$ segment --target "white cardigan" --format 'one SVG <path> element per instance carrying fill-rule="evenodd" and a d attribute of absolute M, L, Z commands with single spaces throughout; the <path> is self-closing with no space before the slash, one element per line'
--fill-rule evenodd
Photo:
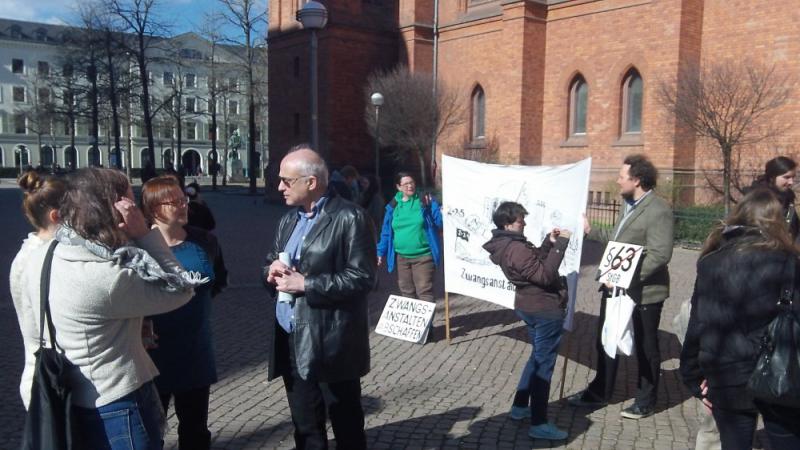
<path fill-rule="evenodd" d="M 23 242 L 11 265 L 9 276 L 9 284 L 13 303 L 15 308 L 20 329 L 23 333 L 23 341 L 25 357 L 25 363 L 20 384 L 20 393 L 26 410 L 29 404 L 32 379 L 35 360 L 34 353 L 38 348 L 38 332 L 35 337 L 23 330 L 38 329 L 38 325 L 30 309 L 23 304 L 23 287 L 21 279 L 25 265 L 31 253 L 46 243 L 32 231 Z"/>
<path fill-rule="evenodd" d="M 175 309 L 188 302 L 193 295 L 192 291 L 172 293 L 162 290 L 158 285 L 142 280 L 132 269 L 125 269 L 90 253 L 85 247 L 62 244 L 57 246 L 54 254 L 50 286 L 50 305 L 58 346 L 64 349 L 66 356 L 78 369 L 71 379 L 74 403 L 81 407 L 94 408 L 108 404 L 132 392 L 158 375 L 158 371 L 142 345 L 141 328 L 143 316 L 159 314 Z M 24 339 L 33 342 L 38 349 L 40 286 L 41 269 L 48 246 L 42 245 L 31 253 L 26 262 L 21 279 L 23 308 L 27 308 L 23 315 L 33 317 L 33 324 L 20 322 Z M 179 265 L 158 230 L 152 230 L 135 244 L 148 252 L 165 268 Z M 23 396 L 30 395 L 30 381 L 23 376 Z"/>

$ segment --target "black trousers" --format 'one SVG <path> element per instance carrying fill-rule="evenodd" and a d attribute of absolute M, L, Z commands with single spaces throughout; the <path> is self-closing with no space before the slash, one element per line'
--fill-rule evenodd
<path fill-rule="evenodd" d="M 638 364 L 638 390 L 635 402 L 641 407 L 647 408 L 654 407 L 656 403 L 661 361 L 661 357 L 658 340 L 658 330 L 663 306 L 663 302 L 653 304 L 635 306 L 632 317 L 635 349 Z M 596 351 L 598 356 L 596 376 L 587 388 L 593 399 L 609 401 L 613 394 L 617 374 L 619 355 L 615 358 L 609 357 L 604 351 L 601 339 L 602 325 L 605 319 L 607 295 L 602 295 L 601 306 L 596 346 Z"/>
<path fill-rule="evenodd" d="M 208 414 L 210 387 L 206 386 L 187 391 L 179 392 L 159 392 L 160 399 L 165 413 L 169 410 L 170 398 L 174 398 L 175 410 L 178 421 L 178 445 L 181 450 L 210 450 L 211 434 L 208 428 Z"/>
<path fill-rule="evenodd" d="M 361 392 L 360 379 L 348 380 L 329 383 L 301 379 L 297 371 L 291 336 L 288 337 L 290 373 L 283 376 L 284 383 L 293 423 L 295 428 L 294 435 L 297 450 L 328 449 L 326 426 L 326 416 L 330 418 L 337 449 L 357 450 L 366 449 L 366 438 L 364 430 L 364 414 L 361 402 Z"/>

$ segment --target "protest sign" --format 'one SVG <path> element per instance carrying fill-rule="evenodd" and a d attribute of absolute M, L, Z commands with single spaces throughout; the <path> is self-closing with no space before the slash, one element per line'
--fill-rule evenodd
<path fill-rule="evenodd" d="M 490 261 L 488 253 L 481 246 L 491 238 L 491 230 L 495 228 L 491 216 L 498 205 L 506 200 L 522 204 L 527 209 L 525 236 L 538 247 L 554 228 L 568 229 L 573 233 L 558 273 L 566 276 L 570 293 L 565 328 L 571 329 L 583 239 L 583 216 L 586 208 L 591 162 L 589 158 L 573 164 L 550 166 L 495 165 L 443 156 L 442 161 L 445 279 L 445 290 L 488 301 L 509 308 L 513 308 L 515 287 L 507 280 L 499 267 Z"/>
<path fill-rule="evenodd" d="M 607 245 L 598 268 L 600 275 L 598 282 L 605 284 L 611 284 L 615 286 L 627 289 L 629 287 L 643 252 L 643 246 L 619 242 L 610 241 Z"/>
<path fill-rule="evenodd" d="M 435 310 L 435 303 L 394 295 L 390 295 L 376 327 L 376 333 L 386 336 L 417 343 L 422 343 L 427 336 L 428 328 Z"/>

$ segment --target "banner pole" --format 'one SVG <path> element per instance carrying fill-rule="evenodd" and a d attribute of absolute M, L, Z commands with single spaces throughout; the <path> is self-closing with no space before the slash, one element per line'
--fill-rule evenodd
<path fill-rule="evenodd" d="M 446 341 L 449 346 L 451 342 L 450 325 L 449 304 L 449 294 L 446 290 L 444 294 L 445 312 L 445 321 Z"/>
<path fill-rule="evenodd" d="M 569 354 L 570 341 L 569 337 L 570 335 L 568 334 L 565 345 L 564 354 L 563 359 L 564 357 L 564 362 L 562 367 L 561 380 L 559 399 L 564 398 L 564 390 L 565 386 L 566 370 L 569 358 L 568 356 Z"/>

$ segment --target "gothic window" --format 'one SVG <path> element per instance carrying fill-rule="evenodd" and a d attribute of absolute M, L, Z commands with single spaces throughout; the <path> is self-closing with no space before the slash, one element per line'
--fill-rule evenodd
<path fill-rule="evenodd" d="M 642 130 L 643 85 L 642 79 L 639 73 L 636 69 L 631 69 L 625 76 L 622 86 L 621 131 L 623 135 L 628 134 L 640 134 Z"/>
<path fill-rule="evenodd" d="M 570 86 L 569 95 L 569 136 L 582 136 L 586 134 L 587 126 L 588 92 L 588 85 L 583 77 L 580 74 L 575 77 Z"/>
<path fill-rule="evenodd" d="M 485 138 L 485 95 L 482 88 L 479 84 L 473 91 L 471 99 L 471 137 L 473 141 Z"/>

